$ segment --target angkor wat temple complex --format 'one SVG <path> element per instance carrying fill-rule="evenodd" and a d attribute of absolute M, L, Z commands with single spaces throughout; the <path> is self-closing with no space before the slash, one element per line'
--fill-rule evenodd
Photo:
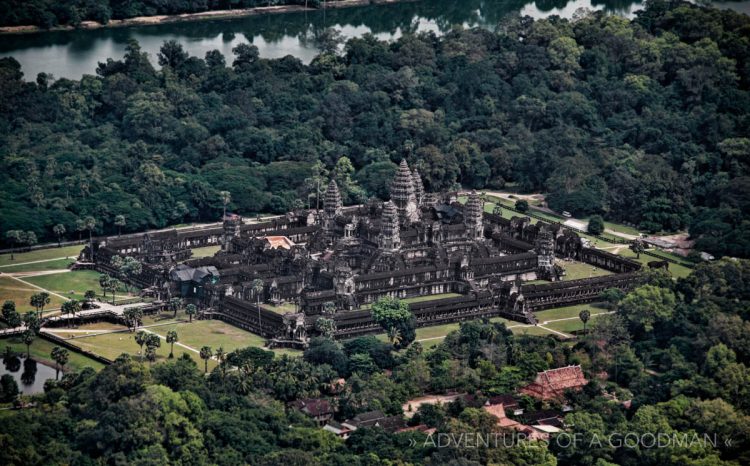
<path fill-rule="evenodd" d="M 315 331 L 315 321 L 322 316 L 335 320 L 336 336 L 342 338 L 380 331 L 370 316 L 369 306 L 383 296 L 407 299 L 420 327 L 469 319 L 500 316 L 533 323 L 535 310 L 594 301 L 605 288 L 628 289 L 633 286 L 640 263 L 600 250 L 586 247 L 580 237 L 560 224 L 532 223 L 528 217 L 504 218 L 497 207 L 494 212 L 486 212 L 481 197 L 472 191 L 462 204 L 455 193 L 426 193 L 418 172 L 402 161 L 391 186 L 390 201 L 371 200 L 365 205 L 344 208 L 338 186 L 331 180 L 325 192 L 322 210 L 300 210 L 267 222 L 248 223 L 236 215 L 226 215 L 222 227 L 202 228 L 100 239 L 94 244 L 96 268 L 108 271 L 113 255 L 137 257 L 143 264 L 143 272 L 132 281 L 162 300 L 177 295 L 197 304 L 205 313 L 282 343 L 302 342 Z M 571 259 L 609 270 L 612 274 L 595 278 L 567 280 L 559 261 Z M 220 244 L 221 250 L 212 257 L 189 259 L 192 248 Z"/>

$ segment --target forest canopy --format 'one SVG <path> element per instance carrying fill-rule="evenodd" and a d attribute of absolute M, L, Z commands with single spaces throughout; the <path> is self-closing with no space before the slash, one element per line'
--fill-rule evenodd
<path fill-rule="evenodd" d="M 428 190 L 513 187 L 523 192 L 546 192 L 550 207 L 580 216 L 602 215 L 604 219 L 632 223 L 650 232 L 689 229 L 699 248 L 715 254 L 750 257 L 750 18 L 738 13 L 661 0 L 650 4 L 632 21 L 598 12 L 567 20 L 508 17 L 496 31 L 457 29 L 441 37 L 425 33 L 405 36 L 389 44 L 366 34 L 339 47 L 336 33 L 324 35 L 323 53 L 307 65 L 290 56 L 273 60 L 259 58 L 257 47 L 243 43 L 228 58 L 213 50 L 204 57 L 190 57 L 177 42 L 166 42 L 157 57 L 149 57 L 132 41 L 122 59 L 111 58 L 78 81 L 42 75 L 25 79 L 19 63 L 12 58 L 0 59 L 0 166 L 5 178 L 0 191 L 0 230 L 31 230 L 41 239 L 54 239 L 53 226 L 63 224 L 69 236 L 81 228 L 82 218 L 94 217 L 98 234 L 140 230 L 198 220 L 217 220 L 222 209 L 221 191 L 231 192 L 230 208 L 244 215 L 281 212 L 313 203 L 318 180 L 335 176 L 348 203 L 387 195 L 386 183 L 401 158 L 418 167 Z M 114 224 L 123 215 L 126 224 Z"/>

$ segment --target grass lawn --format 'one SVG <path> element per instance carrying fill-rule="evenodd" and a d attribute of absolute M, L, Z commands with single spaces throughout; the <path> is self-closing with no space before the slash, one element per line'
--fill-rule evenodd
<path fill-rule="evenodd" d="M 83 248 L 83 245 L 76 245 L 59 248 L 54 247 L 21 253 L 17 253 L 14 255 L 15 259 L 11 261 L 11 254 L 4 254 L 0 255 L 0 271 L 3 271 L 2 266 L 18 264 L 25 262 L 44 260 L 78 256 Z"/>
<path fill-rule="evenodd" d="M 76 271 L 30 277 L 24 278 L 24 280 L 46 289 L 70 298 L 75 299 L 82 300 L 86 290 L 94 290 L 101 297 L 101 288 L 99 284 L 99 279 L 100 273 L 92 270 L 76 270 Z M 115 295 L 125 299 L 129 295 L 125 293 L 124 288 Z M 130 296 L 134 296 L 132 286 Z M 108 300 L 112 299 L 108 296 Z"/>
<path fill-rule="evenodd" d="M 0 302 L 7 300 L 14 301 L 19 312 L 24 312 L 34 310 L 34 307 L 28 303 L 32 295 L 41 292 L 39 289 L 9 277 L 4 277 L 0 276 Z M 59 308 L 64 300 L 58 296 L 50 295 L 50 303 L 46 309 Z"/>
<path fill-rule="evenodd" d="M 603 312 L 608 312 L 607 310 L 599 307 L 594 303 L 590 303 L 588 304 L 583 304 L 563 307 L 539 311 L 534 313 L 538 321 L 540 322 L 565 318 L 578 317 L 581 310 L 588 309 L 592 315 Z"/>
<path fill-rule="evenodd" d="M 409 303 L 413 303 L 444 299 L 462 296 L 461 294 L 453 293 L 442 293 L 444 294 L 427 295 L 410 298 L 401 299 L 402 302 Z M 360 310 L 366 310 L 371 308 L 373 304 L 365 304 L 360 306 Z"/>
<path fill-rule="evenodd" d="M 658 261 L 659 259 L 655 257 L 643 254 L 638 259 L 633 251 L 626 247 L 623 247 L 618 253 L 619 255 L 633 259 L 641 263 L 646 267 L 648 262 L 654 261 Z M 693 270 L 687 267 L 677 264 L 669 263 L 669 270 L 673 277 L 678 278 L 686 278 Z M 672 257 L 668 253 L 664 253 L 660 251 L 659 253 L 665 257 Z"/>
<path fill-rule="evenodd" d="M 52 350 L 56 345 L 51 342 L 38 336 L 34 341 L 30 348 L 30 353 L 33 358 L 39 361 L 45 361 L 53 365 L 54 363 L 51 358 L 50 354 Z M 69 361 L 65 368 L 76 370 L 80 370 L 86 367 L 91 367 L 97 370 L 103 369 L 104 365 L 69 349 Z M 14 336 L 0 339 L 0 348 L 4 349 L 5 346 L 10 346 L 14 351 L 19 352 L 26 353 L 26 346 L 21 342 L 20 337 Z"/>
<path fill-rule="evenodd" d="M 0 272 L 6 273 L 21 272 L 31 272 L 67 269 L 69 265 L 75 262 L 75 260 L 62 258 L 64 259 L 58 259 L 46 261 L 23 264 L 13 265 L 0 268 Z"/>
<path fill-rule="evenodd" d="M 557 335 L 557 334 L 541 327 L 535 326 L 522 327 L 518 326 L 520 327 L 515 327 L 511 329 L 515 335 L 521 335 L 544 336 L 553 335 Z"/>
<path fill-rule="evenodd" d="M 286 314 L 293 313 L 297 312 L 297 308 L 294 303 L 287 302 L 279 305 L 275 305 L 264 303 L 261 304 L 261 307 L 272 312 L 279 314 Z"/>
<path fill-rule="evenodd" d="M 565 281 L 602 276 L 613 274 L 610 271 L 584 263 L 580 262 L 561 260 L 555 262 L 564 268 L 566 273 L 564 277 Z"/>
<path fill-rule="evenodd" d="M 112 360 L 124 353 L 137 356 L 140 349 L 136 343 L 134 337 L 135 333 L 127 331 L 122 332 L 103 334 L 92 336 L 78 336 L 78 337 L 67 342 Z M 162 340 L 161 347 L 157 349 L 157 362 L 165 360 L 169 353 L 169 346 Z M 65 337 L 69 337 L 62 328 L 60 336 Z M 176 346 L 175 351 L 178 355 L 182 352 L 178 352 Z M 200 359 L 196 356 L 196 362 Z"/>
<path fill-rule="evenodd" d="M 213 256 L 221 249 L 221 246 L 216 245 L 214 246 L 209 246 L 198 248 L 192 249 L 192 254 L 191 258 L 200 258 L 204 257 Z"/>

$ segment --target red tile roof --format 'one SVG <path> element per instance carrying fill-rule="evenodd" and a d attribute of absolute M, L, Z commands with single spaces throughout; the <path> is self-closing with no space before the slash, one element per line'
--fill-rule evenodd
<path fill-rule="evenodd" d="M 522 388 L 520 393 L 529 395 L 536 398 L 544 400 L 558 398 L 563 395 L 564 391 L 569 389 L 574 390 L 579 390 L 588 383 L 584 376 L 580 365 L 566 367 L 539 372 L 534 382 Z"/>

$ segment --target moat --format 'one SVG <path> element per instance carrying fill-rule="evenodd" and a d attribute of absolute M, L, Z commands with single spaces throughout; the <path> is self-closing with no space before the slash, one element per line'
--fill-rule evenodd
<path fill-rule="evenodd" d="M 228 57 L 237 44 L 249 41 L 258 47 L 262 57 L 275 58 L 292 55 L 308 64 L 318 52 L 314 39 L 315 33 L 329 27 L 339 28 L 345 38 L 356 37 L 369 32 L 384 40 L 393 39 L 408 31 L 433 31 L 438 34 L 447 32 L 456 25 L 467 27 L 479 26 L 494 29 L 503 18 L 509 15 L 527 15 L 538 19 L 554 15 L 571 18 L 579 8 L 599 10 L 631 18 L 643 5 L 641 1 L 619 0 L 540 0 L 533 2 L 521 0 L 471 0 L 461 1 L 439 0 L 425 0 L 391 5 L 258 16 L 227 20 L 187 22 L 150 26 L 26 34 L 1 36 L 0 45 L 0 56 L 13 56 L 20 62 L 26 79 L 33 80 L 40 71 L 50 73 L 56 78 L 78 79 L 85 74 L 94 74 L 98 62 L 111 58 L 120 58 L 129 39 L 136 38 L 155 63 L 155 56 L 164 41 L 172 39 L 179 41 L 191 55 L 203 57 L 208 50 L 218 49 Z M 716 7 L 733 9 L 750 14 L 750 1 L 735 2 L 715 2 Z"/>

